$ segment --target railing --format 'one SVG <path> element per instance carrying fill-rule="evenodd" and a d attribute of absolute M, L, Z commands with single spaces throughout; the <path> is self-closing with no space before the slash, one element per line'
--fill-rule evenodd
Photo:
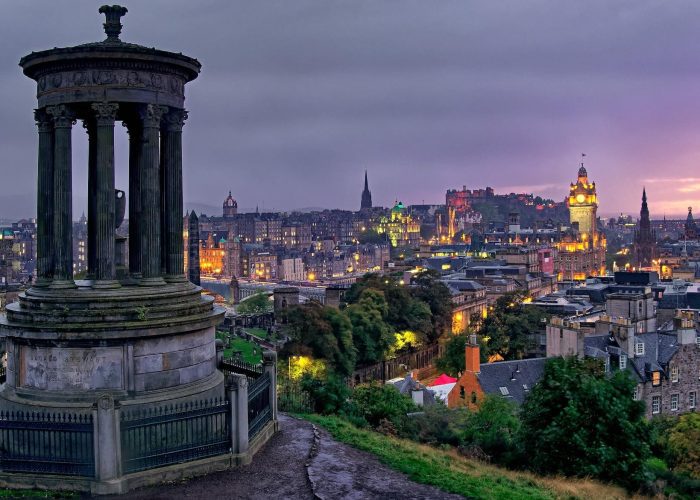
<path fill-rule="evenodd" d="M 211 400 L 159 408 L 122 414 L 121 425 L 122 468 L 124 473 L 128 473 L 190 461 L 231 452 L 230 406 L 229 401 Z"/>
<path fill-rule="evenodd" d="M 260 432 L 267 422 L 272 419 L 272 408 L 270 400 L 270 392 L 271 378 L 269 373 L 265 373 L 253 382 L 248 389 L 248 427 L 249 439 L 251 439 Z"/>
<path fill-rule="evenodd" d="M 298 413 L 309 413 L 314 411 L 314 402 L 308 392 L 303 390 L 299 381 L 292 381 L 287 379 L 283 380 L 278 378 L 278 403 L 280 411 Z"/>
<path fill-rule="evenodd" d="M 0 412 L 0 471 L 7 472 L 36 473 L 94 477 L 95 468 L 92 415 L 60 414 L 44 414 L 17 412 Z"/>
<path fill-rule="evenodd" d="M 251 382 L 258 378 L 263 374 L 264 370 L 263 366 L 249 363 L 231 358 L 227 358 L 222 361 L 220 368 L 224 375 L 228 375 L 234 373 L 246 375 Z"/>

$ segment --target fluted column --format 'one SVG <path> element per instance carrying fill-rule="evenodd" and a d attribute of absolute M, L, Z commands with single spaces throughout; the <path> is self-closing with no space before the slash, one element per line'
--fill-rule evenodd
<path fill-rule="evenodd" d="M 87 215 L 87 245 L 86 249 L 87 259 L 87 269 L 86 278 L 94 280 L 96 261 L 95 227 L 96 217 L 96 148 L 96 138 L 95 121 L 92 117 L 83 121 L 83 126 L 88 134 L 88 197 L 87 202 L 88 206 Z"/>
<path fill-rule="evenodd" d="M 125 122 L 129 137 L 129 194 L 128 198 L 129 208 L 129 272 L 132 278 L 136 279 L 140 279 L 142 275 L 141 262 L 141 188 L 140 183 L 142 140 L 143 131 L 139 117 Z"/>
<path fill-rule="evenodd" d="M 163 182 L 163 252 L 166 257 L 165 267 L 166 273 L 166 282 L 187 282 L 184 272 L 183 216 L 182 161 L 182 129 L 188 113 L 181 109 L 172 109 L 164 118 L 164 124 L 161 139 L 162 156 L 163 160 L 162 168 Z"/>
<path fill-rule="evenodd" d="M 162 115 L 167 111 L 167 107 L 150 104 L 142 108 L 140 113 L 143 127 L 140 171 L 141 189 L 141 211 L 140 226 L 141 240 L 141 257 L 142 277 L 139 283 L 144 286 L 161 285 L 165 283 L 161 274 L 161 216 L 159 135 Z"/>
<path fill-rule="evenodd" d="M 54 131 L 52 118 L 43 109 L 37 109 L 35 113 L 35 120 L 38 128 L 39 138 L 38 152 L 37 217 L 37 280 L 34 286 L 45 287 L 49 285 L 53 277 L 53 207 L 54 185 Z"/>
<path fill-rule="evenodd" d="M 53 224 L 54 228 L 53 239 L 54 254 L 53 277 L 51 288 L 71 288 L 76 286 L 73 279 L 72 236 L 72 160 L 71 131 L 76 117 L 70 108 L 64 105 L 47 106 L 47 113 L 54 117 L 54 181 Z"/>
<path fill-rule="evenodd" d="M 93 103 L 91 107 L 95 115 L 96 130 L 95 183 L 95 202 L 96 214 L 94 227 L 95 231 L 95 265 L 94 288 L 113 288 L 121 286 L 116 279 L 115 262 L 115 185 L 114 162 L 114 124 L 119 104 L 111 103 Z"/>

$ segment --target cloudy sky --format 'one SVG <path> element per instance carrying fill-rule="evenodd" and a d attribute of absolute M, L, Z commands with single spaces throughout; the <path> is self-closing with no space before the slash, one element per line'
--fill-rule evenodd
<path fill-rule="evenodd" d="M 123 1 L 130 11 L 123 20 L 122 40 L 189 54 L 204 64 L 200 78 L 188 85 L 187 104 L 191 114 L 184 131 L 185 199 L 187 207 L 219 207 L 229 188 L 242 208 L 289 209 L 308 207 L 358 208 L 364 169 L 368 169 L 374 204 L 443 202 L 446 188 L 493 186 L 498 192 L 527 191 L 562 200 L 583 152 L 590 177 L 598 184 L 602 213 L 638 212 L 642 186 L 646 184 L 652 216 L 683 214 L 689 205 L 700 205 L 700 1 L 594 0 L 431 0 L 173 0 Z M 3 0 L 0 21 L 0 91 L 3 97 L 0 118 L 0 218 L 34 215 L 36 172 L 36 133 L 32 115 L 35 87 L 16 64 L 28 52 L 104 39 L 98 1 Z M 77 214 L 85 207 L 87 145 L 81 126 L 74 131 L 74 195 Z M 117 187 L 126 188 L 126 134 L 120 126 L 117 135 Z"/>

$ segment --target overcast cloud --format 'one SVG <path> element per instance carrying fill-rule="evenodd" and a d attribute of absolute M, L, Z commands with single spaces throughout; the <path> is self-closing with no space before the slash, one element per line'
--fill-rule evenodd
<path fill-rule="evenodd" d="M 602 213 L 638 212 L 642 186 L 646 184 L 652 216 L 681 214 L 700 199 L 700 1 L 524 0 L 276 0 L 171 0 L 123 1 L 129 12 L 123 20 L 122 40 L 188 54 L 199 59 L 204 68 L 199 78 L 188 85 L 186 106 L 191 113 L 184 134 L 185 206 L 219 206 L 230 188 L 242 208 L 291 209 L 305 207 L 359 208 L 363 171 L 368 168 L 374 203 L 388 205 L 398 198 L 406 203 L 444 203 L 445 189 L 462 186 L 525 190 L 562 200 L 577 171 L 580 153 L 586 152 L 589 176 L 598 184 Z M 20 57 L 32 51 L 104 39 L 98 1 L 3 0 L 0 22 L 0 90 L 3 94 L 0 131 L 0 217 L 34 216 L 36 173 L 35 87 L 17 65 Z M 87 145 L 82 127 L 74 130 L 74 189 L 76 218 L 85 205 Z M 117 138 L 117 187 L 126 188 L 126 133 L 120 128 Z"/>

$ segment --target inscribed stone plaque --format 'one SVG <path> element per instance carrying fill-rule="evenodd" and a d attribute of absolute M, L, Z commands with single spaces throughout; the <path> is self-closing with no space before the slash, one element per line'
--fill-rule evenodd
<path fill-rule="evenodd" d="M 68 348 L 48 347 L 36 347 L 22 346 L 20 360 L 20 378 L 21 386 L 45 390 L 84 390 L 107 389 L 122 389 L 124 385 L 123 376 L 123 352 L 121 347 Z"/>

